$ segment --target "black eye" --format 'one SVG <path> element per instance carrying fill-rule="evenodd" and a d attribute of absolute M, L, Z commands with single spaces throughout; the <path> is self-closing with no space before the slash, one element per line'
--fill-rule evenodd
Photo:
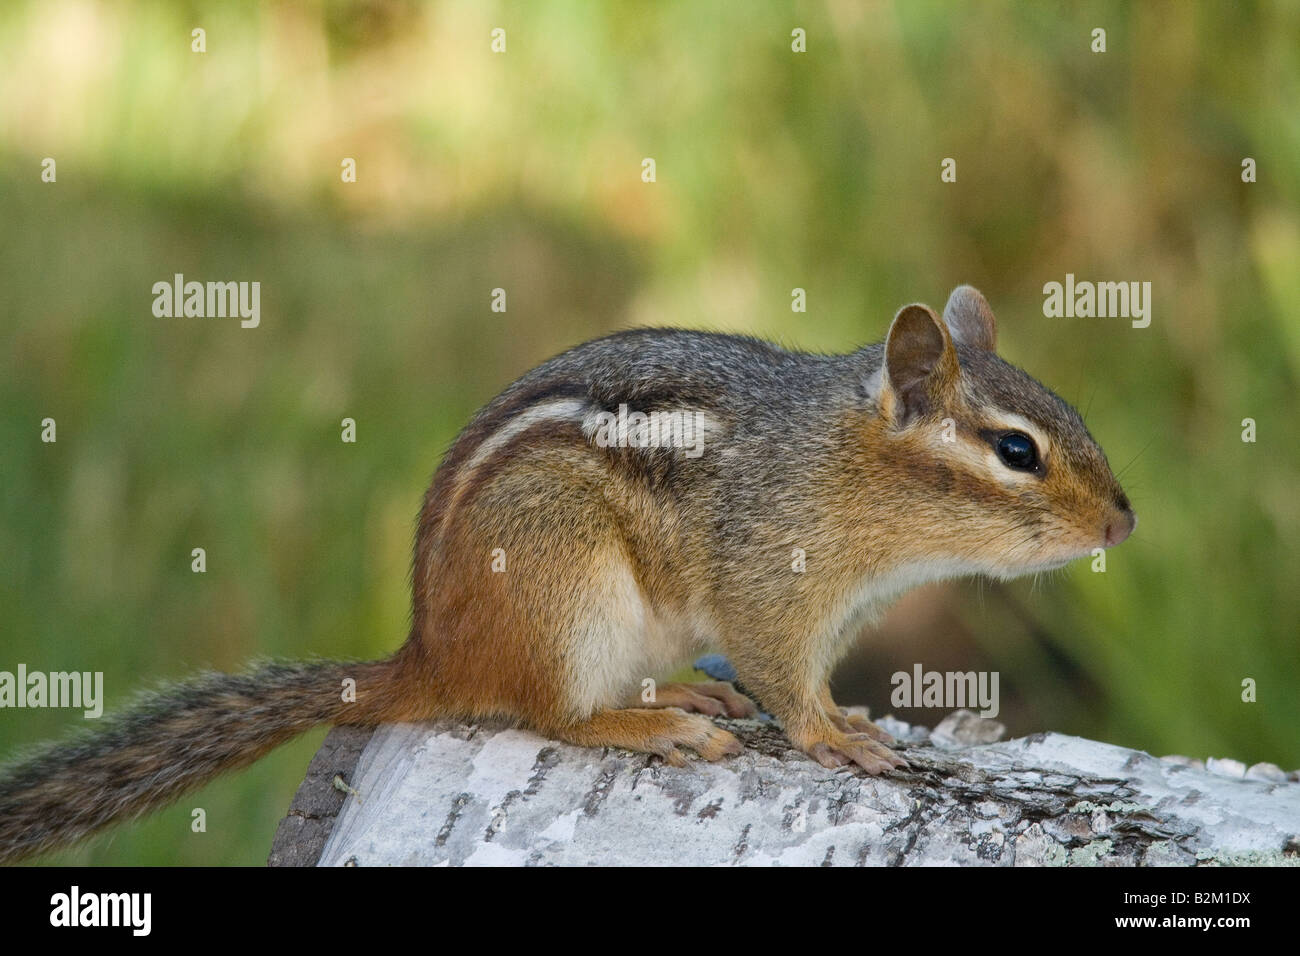
<path fill-rule="evenodd" d="M 1018 432 L 1010 432 L 1001 436 L 996 443 L 996 451 L 1001 460 L 1010 468 L 1027 471 L 1033 471 L 1038 468 L 1039 462 L 1037 451 L 1033 441 L 1027 436 Z"/>

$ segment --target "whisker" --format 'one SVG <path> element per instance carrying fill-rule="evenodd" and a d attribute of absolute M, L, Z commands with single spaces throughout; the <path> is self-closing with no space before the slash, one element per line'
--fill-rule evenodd
<path fill-rule="evenodd" d="M 1095 384 L 1092 392 L 1089 398 L 1087 405 L 1081 415 L 1081 417 L 1086 423 L 1088 414 L 1098 389 L 1100 383 Z"/>
<path fill-rule="evenodd" d="M 1145 451 L 1149 449 L 1154 442 L 1156 436 L 1153 436 L 1143 447 L 1115 476 L 1117 480 L 1138 460 Z"/>

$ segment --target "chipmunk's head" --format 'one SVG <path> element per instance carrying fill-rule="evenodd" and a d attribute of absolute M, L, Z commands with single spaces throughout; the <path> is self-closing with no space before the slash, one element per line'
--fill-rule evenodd
<path fill-rule="evenodd" d="M 909 485 L 909 499 L 928 503 L 924 521 L 946 527 L 943 557 L 974 570 L 1004 578 L 1052 568 L 1124 541 L 1136 526 L 1136 517 L 1105 456 L 1076 411 L 1054 393 L 995 354 L 996 325 L 991 309 L 979 291 L 964 285 L 953 292 L 941 318 L 925 305 L 909 305 L 900 310 L 889 329 L 878 393 L 879 406 L 900 472 L 898 480 Z"/>

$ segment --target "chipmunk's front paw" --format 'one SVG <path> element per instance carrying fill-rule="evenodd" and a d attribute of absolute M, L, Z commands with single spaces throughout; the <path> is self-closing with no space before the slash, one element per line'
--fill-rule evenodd
<path fill-rule="evenodd" d="M 825 767 L 833 769 L 850 764 L 855 764 L 874 776 L 895 768 L 907 768 L 908 764 L 900 755 L 891 750 L 868 733 L 841 733 L 837 732 L 822 739 L 796 743 L 803 751 Z"/>
<path fill-rule="evenodd" d="M 852 713 L 841 707 L 841 713 L 850 730 L 855 733 L 864 733 L 883 744 L 890 745 L 896 743 L 895 738 L 890 734 L 863 715 Z"/>

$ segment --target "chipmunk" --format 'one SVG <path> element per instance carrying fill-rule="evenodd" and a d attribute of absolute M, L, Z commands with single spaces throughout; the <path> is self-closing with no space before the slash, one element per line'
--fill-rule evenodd
<path fill-rule="evenodd" d="M 749 337 L 670 329 L 629 330 L 579 345 L 525 374 L 479 412 L 449 448 L 424 499 L 414 545 L 412 632 L 395 656 L 374 662 L 270 663 L 243 675 L 207 674 L 145 697 L 103 726 L 10 765 L 0 776 L 0 860 L 9 861 L 75 840 L 113 822 L 141 815 L 317 726 L 500 716 L 571 744 L 646 752 L 682 766 L 686 749 L 709 761 L 740 752 L 738 739 L 708 718 L 754 714 L 753 702 L 722 682 L 661 685 L 649 704 L 640 698 L 643 679 L 670 672 L 704 648 L 720 648 L 795 746 L 827 768 L 852 764 L 873 775 L 904 765 L 885 730 L 834 703 L 827 678 L 863 623 L 902 591 L 924 582 L 977 573 L 1003 579 L 1055 568 L 1128 538 L 1137 520 L 1127 498 L 1077 412 L 1037 381 L 995 355 L 995 318 L 980 292 L 964 285 L 953 292 L 941 317 L 922 304 L 899 310 L 884 341 L 845 355 L 801 354 Z M 698 433 L 690 450 L 645 427 L 651 421 L 688 422 Z M 356 680 L 355 701 L 341 691 L 347 678 Z"/>

